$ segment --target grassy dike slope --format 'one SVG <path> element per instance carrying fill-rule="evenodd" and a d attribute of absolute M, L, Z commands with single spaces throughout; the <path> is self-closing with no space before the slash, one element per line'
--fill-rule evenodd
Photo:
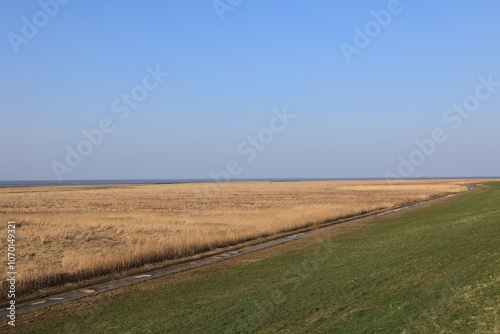
<path fill-rule="evenodd" d="M 16 327 L 23 333 L 219 333 L 227 332 L 302 333 L 500 333 L 500 183 L 491 183 L 471 193 L 394 216 L 378 218 L 381 224 L 368 223 L 363 227 L 333 238 L 309 240 L 307 245 L 301 239 L 293 242 L 295 248 L 282 247 L 282 253 L 255 259 L 256 254 L 228 260 L 224 270 L 206 270 L 195 274 L 180 273 L 183 279 L 157 280 L 151 288 L 132 288 L 115 296 L 96 298 L 92 307 L 45 310 L 49 315 L 21 316 Z M 261 252 L 278 252 L 279 246 L 272 251 L 266 250 Z"/>

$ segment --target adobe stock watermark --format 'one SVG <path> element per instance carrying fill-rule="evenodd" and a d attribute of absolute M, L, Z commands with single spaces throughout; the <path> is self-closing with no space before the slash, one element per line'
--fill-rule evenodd
<path fill-rule="evenodd" d="M 235 148 L 238 157 L 227 161 L 221 170 L 208 172 L 209 181 L 196 188 L 193 197 L 199 202 L 209 203 L 210 199 L 219 198 L 224 195 L 224 191 L 229 186 L 229 182 L 233 180 L 243 173 L 245 164 L 249 164 L 255 161 L 262 152 L 270 146 L 277 136 L 287 129 L 288 127 L 298 115 L 290 113 L 285 105 L 280 111 L 278 108 L 273 109 L 272 116 L 267 123 L 268 124 L 254 134 L 250 135 L 239 143 Z M 191 217 L 187 213 L 189 209 L 184 201 L 183 218 L 186 221 L 191 221 Z"/>
<path fill-rule="evenodd" d="M 379 11 L 371 11 L 370 14 L 372 16 L 373 20 L 368 21 L 363 28 L 356 26 L 354 28 L 354 35 L 352 44 L 345 42 L 341 42 L 339 46 L 344 57 L 348 63 L 351 63 L 353 55 L 361 53 L 363 49 L 367 48 L 374 39 L 380 35 L 384 28 L 387 28 L 390 24 L 395 16 L 400 15 L 404 8 L 399 0 L 390 0 L 387 5 L 387 8 Z"/>
<path fill-rule="evenodd" d="M 208 174 L 210 181 L 206 183 L 201 187 L 197 187 L 194 197 L 201 201 L 205 201 L 209 199 L 223 195 L 223 191 L 230 181 L 236 178 L 243 173 L 245 164 L 250 164 L 258 158 L 259 154 L 269 147 L 276 138 L 278 134 L 282 133 L 292 122 L 298 116 L 289 112 L 285 106 L 280 110 L 276 108 L 272 111 L 273 115 L 269 120 L 266 126 L 262 128 L 254 134 L 250 135 L 239 143 L 235 148 L 238 157 L 230 160 L 225 163 L 223 168 L 217 171 L 210 171 Z M 183 215 L 185 220 L 189 220 L 191 218 L 187 215 Z"/>
<path fill-rule="evenodd" d="M 399 165 L 396 172 L 386 171 L 384 175 L 387 181 L 395 179 L 408 178 L 413 176 L 417 167 L 422 166 L 428 158 L 436 152 L 439 146 L 445 143 L 449 138 L 448 133 L 450 129 L 454 131 L 460 129 L 466 119 L 467 119 L 480 108 L 482 102 L 491 97 L 497 90 L 500 86 L 500 82 L 494 81 L 492 73 L 486 78 L 483 76 L 478 77 L 479 84 L 475 88 L 474 93 L 464 98 L 461 103 L 456 103 L 450 108 L 443 113 L 443 120 L 449 128 L 448 131 L 441 127 L 434 128 L 428 137 L 421 140 L 417 138 L 414 142 L 417 147 L 409 153 L 406 157 L 401 155 L 398 157 L 399 161 Z"/>
<path fill-rule="evenodd" d="M 7 292 L 7 296 L 9 300 L 8 306 L 6 308 L 9 313 L 7 314 L 8 322 L 8 326 L 15 326 L 16 318 L 16 277 L 17 273 L 16 260 L 16 221 L 8 221 L 7 226 L 7 237 L 6 235 L 7 244 L 6 248 L 7 252 L 7 275 L 8 277 L 5 281 L 8 287 Z"/>
<path fill-rule="evenodd" d="M 102 144 L 106 136 L 115 131 L 117 122 L 106 117 L 101 119 L 96 127 L 89 130 L 85 129 L 81 132 L 83 137 L 74 147 L 66 145 L 66 156 L 64 162 L 54 161 L 51 165 L 56 177 L 61 182 L 64 178 L 65 174 L 70 174 L 92 153 L 94 149 Z M 143 78 L 141 84 L 133 87 L 129 93 L 123 93 L 120 97 L 113 100 L 110 106 L 111 112 L 115 114 L 119 121 L 125 121 L 131 113 L 131 111 L 137 109 L 142 102 L 148 97 L 149 93 L 158 88 L 160 85 L 169 74 L 160 70 L 160 65 L 156 65 L 154 69 L 150 66 L 145 67 L 146 73 Z"/>
<path fill-rule="evenodd" d="M 30 40 L 36 37 L 41 29 L 44 27 L 59 13 L 61 6 L 70 2 L 70 0 L 41 0 L 38 3 L 40 10 L 36 11 L 30 18 L 24 16 L 20 19 L 22 23 L 20 33 L 8 32 L 7 37 L 15 53 L 20 52 L 20 46 L 28 44 Z"/>
<path fill-rule="evenodd" d="M 228 12 L 233 12 L 235 8 L 239 6 L 244 1 L 242 0 L 214 0 L 212 4 L 220 20 L 220 21 L 224 21 L 225 16 L 227 11 Z"/>
<path fill-rule="evenodd" d="M 288 113 L 287 108 L 283 106 L 283 110 L 275 109 L 273 111 L 274 116 L 268 121 L 268 126 L 263 128 L 254 135 L 249 136 L 238 145 L 237 150 L 238 153 L 246 163 L 251 163 L 257 158 L 258 154 L 266 149 L 274 140 L 277 134 L 285 130 L 286 128 L 297 115 Z M 212 180 L 216 182 L 226 182 L 239 175 L 243 172 L 242 162 L 238 160 L 229 160 L 226 164 L 224 169 L 216 172 L 210 171 L 209 175 Z"/>
<path fill-rule="evenodd" d="M 247 313 L 242 314 L 238 320 L 237 333 L 253 333 L 256 328 L 261 325 L 274 314 L 274 312 L 287 302 L 287 295 L 296 291 L 302 287 L 307 281 L 319 268 L 321 263 L 328 259 L 333 253 L 334 244 L 332 238 L 316 246 L 311 257 L 306 258 L 301 262 L 289 267 L 282 275 L 279 283 L 275 285 L 273 289 L 269 289 L 267 298 L 259 301 L 252 299 L 252 311 Z"/>

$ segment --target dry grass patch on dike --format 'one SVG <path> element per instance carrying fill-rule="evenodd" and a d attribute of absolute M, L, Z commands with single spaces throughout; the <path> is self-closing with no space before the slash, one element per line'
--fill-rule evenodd
<path fill-rule="evenodd" d="M 181 258 L 238 243 L 304 227 L 312 227 L 328 222 L 377 210 L 387 209 L 447 194 L 464 191 L 469 180 L 419 180 L 391 182 L 361 181 L 242 182 L 215 184 L 116 185 L 102 186 L 78 186 L 7 188 L 0 189 L 0 221 L 14 220 L 17 224 L 17 295 L 21 296 L 49 286 L 54 286 L 139 267 L 151 263 Z M 1 288 L 2 301 L 6 298 L 5 286 Z M 0 256 L 7 256 L 2 248 Z"/>

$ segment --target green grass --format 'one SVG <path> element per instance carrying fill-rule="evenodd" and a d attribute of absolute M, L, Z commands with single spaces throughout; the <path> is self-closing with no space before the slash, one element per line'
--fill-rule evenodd
<path fill-rule="evenodd" d="M 57 315 L 38 323 L 18 324 L 22 333 L 229 333 L 240 332 L 287 333 L 500 333 L 500 183 L 491 183 L 488 189 L 482 189 L 424 209 L 419 209 L 391 218 L 383 218 L 386 222 L 367 226 L 325 241 L 256 262 L 249 263 L 183 280 L 177 280 L 148 291 L 137 291 L 91 308 L 62 317 Z"/>

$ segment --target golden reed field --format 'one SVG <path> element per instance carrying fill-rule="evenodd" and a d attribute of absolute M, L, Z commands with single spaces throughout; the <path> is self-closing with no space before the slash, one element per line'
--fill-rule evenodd
<path fill-rule="evenodd" d="M 393 181 L 390 185 L 385 181 L 311 181 L 289 182 L 245 182 L 217 184 L 202 184 L 132 185 L 0 188 L 0 215 L 2 235 L 7 235 L 7 220 L 15 220 L 17 224 L 16 238 L 17 250 L 17 292 L 20 296 L 48 286 L 53 286 L 138 267 L 151 263 L 180 258 L 293 229 L 317 225 L 327 222 L 380 209 L 390 208 L 442 195 L 466 190 L 467 180 L 417 180 L 413 181 Z M 0 256 L 7 259 L 6 247 L 1 247 Z M 5 299 L 5 289 L 1 288 L 0 295 Z"/>

